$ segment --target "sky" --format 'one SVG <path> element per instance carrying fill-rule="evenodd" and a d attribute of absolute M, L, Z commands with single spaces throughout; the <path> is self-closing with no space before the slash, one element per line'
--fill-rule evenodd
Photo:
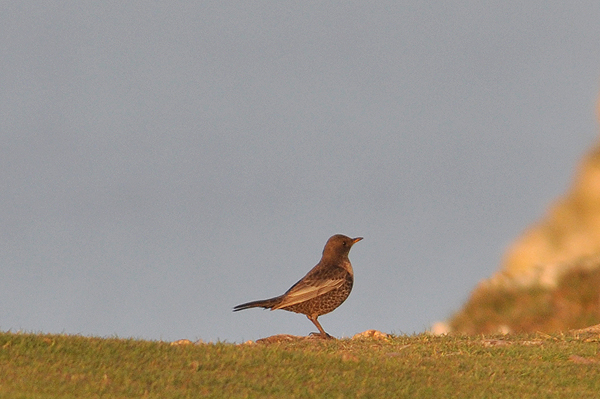
<path fill-rule="evenodd" d="M 316 329 L 304 315 L 259 309 L 231 312 L 235 304 L 280 295 L 318 263 L 326 239 L 337 233 L 363 238 L 349 253 L 355 272 L 354 290 L 341 308 L 319 318 L 326 332 L 346 338 L 370 328 L 401 335 L 422 332 L 458 311 L 478 282 L 497 271 L 506 248 L 568 188 L 578 162 L 598 138 L 596 107 L 600 84 L 600 2 L 518 1 L 395 2 L 179 1 L 38 1 L 0 2 L 0 330 L 126 337 L 169 341 L 179 339 L 242 342 L 276 334 L 305 335 Z"/>

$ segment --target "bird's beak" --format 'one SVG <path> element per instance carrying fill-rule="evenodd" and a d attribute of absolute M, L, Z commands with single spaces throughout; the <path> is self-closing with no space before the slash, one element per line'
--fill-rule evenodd
<path fill-rule="evenodd" d="M 352 239 L 352 243 L 354 244 L 363 239 L 363 237 L 359 237 Z"/>

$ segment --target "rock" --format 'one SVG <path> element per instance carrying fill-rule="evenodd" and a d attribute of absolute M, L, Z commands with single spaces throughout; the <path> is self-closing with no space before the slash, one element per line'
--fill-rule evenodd
<path fill-rule="evenodd" d="M 438 335 L 436 336 L 442 335 L 446 335 L 451 332 L 451 328 L 447 322 L 437 322 L 432 325 L 432 326 L 429 332 L 432 335 Z"/>
<path fill-rule="evenodd" d="M 181 340 L 174 341 L 169 344 L 172 346 L 190 345 L 194 343 L 193 342 L 187 339 L 179 339 Z"/>
<path fill-rule="evenodd" d="M 390 338 L 390 335 L 381 332 L 377 330 L 371 329 L 373 330 L 368 330 L 361 333 L 355 334 L 352 338 L 353 340 L 358 339 L 362 339 L 369 338 L 377 340 L 385 339 Z"/>
<path fill-rule="evenodd" d="M 550 205 L 545 215 L 525 230 L 506 251 L 499 269 L 491 277 L 480 282 L 472 292 L 469 299 L 449 322 L 451 328 L 457 332 L 473 334 L 497 331 L 504 333 L 515 331 L 566 331 L 591 317 L 598 319 L 598 315 L 589 309 L 597 309 L 599 298 L 592 295 L 600 269 L 600 141 L 597 141 L 579 163 L 571 184 L 567 191 Z M 600 118 L 600 100 L 597 107 Z"/>
<path fill-rule="evenodd" d="M 507 280 L 522 286 L 538 285 L 549 288 L 554 288 L 560 278 L 574 267 L 583 268 L 596 268 L 600 263 L 600 144 L 596 144 L 583 158 L 575 173 L 574 180 L 568 192 L 552 204 L 542 219 L 530 227 L 508 248 L 499 272 L 491 279 Z"/>
<path fill-rule="evenodd" d="M 581 329 L 573 330 L 570 332 L 577 334 L 587 333 L 590 334 L 600 334 L 600 324 L 598 324 L 596 325 Z"/>
<path fill-rule="evenodd" d="M 310 337 L 292 336 L 294 335 L 284 334 L 278 334 L 280 335 L 276 335 L 256 340 L 256 343 L 268 344 L 271 343 L 292 342 L 306 340 L 306 339 L 310 339 Z"/>

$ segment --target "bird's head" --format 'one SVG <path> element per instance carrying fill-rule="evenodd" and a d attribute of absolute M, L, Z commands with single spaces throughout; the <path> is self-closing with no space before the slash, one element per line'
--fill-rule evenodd
<path fill-rule="evenodd" d="M 351 238 L 344 235 L 338 234 L 329 238 L 327 242 L 323 251 L 323 259 L 331 259 L 347 257 L 350 250 L 353 245 L 357 242 L 363 239 L 363 237 Z"/>

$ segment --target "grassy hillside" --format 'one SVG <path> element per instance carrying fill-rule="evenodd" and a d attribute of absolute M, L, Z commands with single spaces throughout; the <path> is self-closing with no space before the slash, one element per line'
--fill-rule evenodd
<path fill-rule="evenodd" d="M 562 276 L 554 287 L 532 286 L 508 286 L 484 284 L 476 288 L 463 308 L 452 317 L 450 324 L 453 331 L 470 334 L 491 333 L 502 330 L 513 332 L 535 332 L 539 331 L 548 333 L 586 327 L 600 323 L 600 267 L 591 268 L 573 268 Z"/>
<path fill-rule="evenodd" d="M 0 333 L 0 398 L 122 398 L 137 397 L 160 398 L 237 397 L 484 397 L 592 397 L 600 393 L 600 337 L 597 333 L 579 337 L 570 335 L 477 336 L 435 337 L 426 335 L 331 341 L 309 340 L 282 343 L 241 345 L 223 343 L 179 346 L 171 346 L 167 343 L 133 340 L 90 338 L 77 336 Z"/>

